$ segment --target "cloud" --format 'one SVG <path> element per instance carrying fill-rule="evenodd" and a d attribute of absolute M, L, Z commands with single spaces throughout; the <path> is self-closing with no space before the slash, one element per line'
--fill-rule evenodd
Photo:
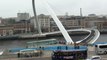
<path fill-rule="evenodd" d="M 90 13 L 101 14 L 107 14 L 106 11 L 107 13 L 107 6 L 106 8 L 107 0 L 35 0 L 36 2 L 37 13 L 39 14 L 44 13 L 44 14 L 48 14 L 48 13 L 43 3 L 41 2 L 44 1 L 48 1 L 48 2 L 51 7 L 56 13 L 57 14 L 65 14 L 65 12 L 67 12 L 72 15 L 79 15 L 79 10 L 81 7 L 83 11 L 83 15 L 92 14 Z M 16 13 L 20 11 L 21 12 L 27 12 L 31 14 L 32 15 L 33 15 L 32 12 L 33 12 L 32 9 L 32 0 L 1 0 L 0 3 L 0 9 L 1 7 L 0 12 L 0 16 L 4 16 L 2 17 L 9 16 L 16 16 Z"/>

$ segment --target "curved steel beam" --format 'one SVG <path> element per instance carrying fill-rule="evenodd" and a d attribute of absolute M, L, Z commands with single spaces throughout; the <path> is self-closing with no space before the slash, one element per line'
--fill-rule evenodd
<path fill-rule="evenodd" d="M 35 0 L 32 0 L 32 4 L 34 16 L 36 23 L 35 29 L 36 27 L 38 29 L 38 33 L 41 34 L 42 32 L 41 33 L 40 22 L 39 23 L 38 19 L 35 6 Z"/>
<path fill-rule="evenodd" d="M 91 32 L 87 37 L 82 40 L 76 42 L 77 44 L 80 43 L 81 44 L 82 42 L 82 45 L 92 44 L 99 38 L 100 34 L 98 30 L 97 29 L 93 29 L 92 31 L 91 29 Z"/>
<path fill-rule="evenodd" d="M 96 29 L 94 29 L 95 33 L 93 34 L 95 35 L 93 39 L 89 42 L 89 44 L 93 44 L 99 37 L 100 36 L 100 32 Z"/>
<path fill-rule="evenodd" d="M 50 7 L 48 4 L 48 2 L 47 4 L 44 0 L 44 2 L 46 6 L 48 11 L 52 17 L 58 27 L 65 39 L 67 43 L 65 44 L 74 44 L 73 40 L 71 38 L 66 30 L 58 18 L 54 12 Z"/>

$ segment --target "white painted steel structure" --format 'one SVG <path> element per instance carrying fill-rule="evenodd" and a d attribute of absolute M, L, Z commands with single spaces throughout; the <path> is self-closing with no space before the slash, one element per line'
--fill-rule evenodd
<path fill-rule="evenodd" d="M 62 33 L 62 34 L 64 37 L 67 43 L 65 44 L 74 44 L 74 41 L 72 40 L 68 33 L 65 29 L 61 22 L 60 21 L 57 17 L 53 10 L 52 10 L 48 4 L 48 2 L 47 4 L 44 0 L 44 6 L 45 4 L 48 11 L 52 17 L 58 27 L 60 31 L 58 32 L 54 32 L 48 33 L 40 34 L 40 36 L 43 35 L 44 36 L 52 34 Z M 80 40 L 76 42 L 75 43 L 84 43 L 88 44 L 88 43 L 92 44 L 99 38 L 100 34 L 98 30 L 96 29 L 91 30 L 85 29 L 76 29 L 72 30 L 67 30 L 70 31 L 85 31 L 91 33 L 89 35 L 82 40 Z M 35 35 L 37 34 L 33 35 L 33 36 L 37 36 Z M 35 0 L 33 0 L 33 1 L 34 1 Z M 23 37 L 24 37 L 24 36 L 23 35 Z M 26 37 L 27 37 L 27 36 L 26 35 Z"/>
<path fill-rule="evenodd" d="M 74 44 L 73 40 L 71 38 L 67 32 L 64 27 L 60 21 L 57 17 L 55 13 L 54 12 L 46 2 L 44 2 L 46 6 L 48 11 L 52 17 L 59 29 L 63 35 L 67 43 L 68 44 L 72 44 L 70 43 Z"/>
<path fill-rule="evenodd" d="M 89 42 L 89 44 L 93 44 L 99 37 L 100 36 L 100 32 L 96 29 L 93 30 L 95 31 L 93 39 Z"/>

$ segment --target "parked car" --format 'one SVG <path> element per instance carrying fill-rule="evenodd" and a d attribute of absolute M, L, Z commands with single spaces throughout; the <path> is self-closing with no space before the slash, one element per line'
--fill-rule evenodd
<path fill-rule="evenodd" d="M 101 57 L 99 56 L 93 56 L 92 55 L 91 60 L 101 60 Z"/>
<path fill-rule="evenodd" d="M 101 60 L 101 57 L 99 56 L 93 56 L 89 59 L 85 59 L 88 60 Z"/>

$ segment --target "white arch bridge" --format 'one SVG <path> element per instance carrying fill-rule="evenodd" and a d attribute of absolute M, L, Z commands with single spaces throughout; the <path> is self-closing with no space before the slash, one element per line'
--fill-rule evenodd
<path fill-rule="evenodd" d="M 66 41 L 66 44 L 74 44 L 77 43 L 78 44 L 78 43 L 83 43 L 85 46 L 87 44 L 90 43 L 90 44 L 93 44 L 98 38 L 100 35 L 99 31 L 97 29 L 88 30 L 88 29 L 74 29 L 74 30 L 68 30 L 68 31 L 85 31 L 91 33 L 86 37 L 84 39 L 74 42 L 65 29 L 64 27 L 52 9 L 50 7 L 47 2 L 44 1 L 44 5 L 46 5 L 46 7 L 52 18 L 52 17 L 59 29 L 59 28 L 60 32 L 51 32 L 51 33 L 44 33 L 44 34 L 40 34 L 40 37 L 41 35 L 46 36 L 46 35 L 56 34 L 61 32 L 64 37 Z M 33 8 L 35 8 L 35 6 L 33 5 Z M 34 12 L 36 17 L 36 13 Z M 32 35 L 31 37 L 34 36 Z M 37 20 L 37 19 L 34 19 Z M 38 25 L 39 28 L 39 25 Z M 33 1 L 34 2 L 34 0 Z M 40 29 L 38 28 L 38 29 Z M 34 4 L 34 3 L 33 3 Z M 35 10 L 35 9 L 34 9 Z"/>

